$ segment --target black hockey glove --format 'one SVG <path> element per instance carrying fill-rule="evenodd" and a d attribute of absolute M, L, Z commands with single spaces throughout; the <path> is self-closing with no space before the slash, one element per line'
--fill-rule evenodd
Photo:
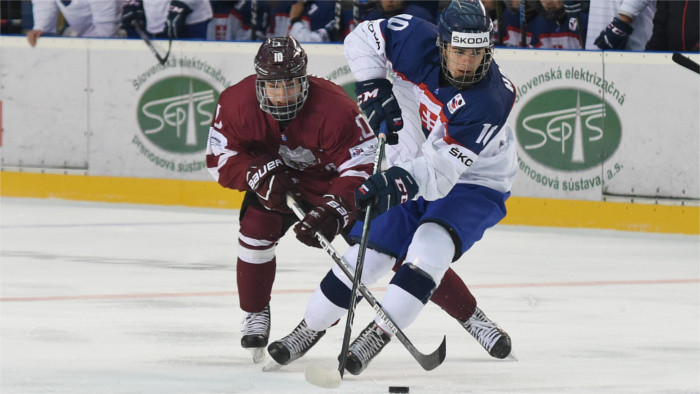
<path fill-rule="evenodd" d="M 398 131 L 403 128 L 403 122 L 401 110 L 395 97 L 392 91 L 392 85 L 386 78 L 379 78 L 355 83 L 355 88 L 358 103 L 360 107 L 364 112 L 375 135 L 379 135 L 381 122 L 385 121 L 387 126 L 386 140 L 387 144 L 392 145 L 398 143 Z"/>
<path fill-rule="evenodd" d="M 356 205 L 360 210 L 362 216 L 369 205 L 374 205 L 372 219 L 377 216 L 385 212 L 392 207 L 412 199 L 418 193 L 418 187 L 413 177 L 403 168 L 394 166 L 385 171 L 380 172 L 369 177 L 355 192 Z"/>
<path fill-rule="evenodd" d="M 255 158 L 251 162 L 246 175 L 246 180 L 251 191 L 255 192 L 261 204 L 267 209 L 284 213 L 291 212 L 286 203 L 286 193 L 291 193 L 298 197 L 298 193 L 296 185 L 297 180 L 292 177 L 287 167 L 283 164 L 281 160 L 264 156 Z"/>
<path fill-rule="evenodd" d="M 170 4 L 167 17 L 164 34 L 170 38 L 182 38 L 184 33 L 185 23 L 187 17 L 193 10 L 186 4 L 181 1 L 173 0 Z"/>
<path fill-rule="evenodd" d="M 566 13 L 569 18 L 579 18 L 582 11 L 582 3 L 581 1 L 573 0 L 565 0 L 564 3 L 564 9 Z"/>
<path fill-rule="evenodd" d="M 350 212 L 344 200 L 340 196 L 324 195 L 322 204 L 309 211 L 306 215 L 294 228 L 298 240 L 306 245 L 314 247 L 321 248 L 321 245 L 314 235 L 317 232 L 321 234 L 330 242 L 342 231 L 344 227 L 348 225 L 350 217 Z"/>
<path fill-rule="evenodd" d="M 125 30 L 135 28 L 135 25 L 138 25 L 142 28 L 144 28 L 146 23 L 145 15 L 142 2 L 138 0 L 123 0 L 122 5 L 121 28 Z"/>
<path fill-rule="evenodd" d="M 633 31 L 632 26 L 616 17 L 599 35 L 594 42 L 595 45 L 604 50 L 613 49 L 621 50 L 625 48 L 630 35 Z"/>

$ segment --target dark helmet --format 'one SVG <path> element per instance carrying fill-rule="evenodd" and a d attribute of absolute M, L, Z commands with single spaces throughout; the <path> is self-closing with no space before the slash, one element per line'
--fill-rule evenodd
<path fill-rule="evenodd" d="M 267 38 L 260 47 L 254 61 L 254 66 L 257 74 L 256 87 L 256 94 L 261 109 L 269 114 L 278 121 L 288 121 L 293 119 L 301 109 L 308 95 L 309 83 L 306 71 L 308 61 L 306 53 L 295 38 L 291 36 Z M 274 103 L 271 98 L 267 88 L 283 90 L 290 93 L 282 102 Z"/>
<path fill-rule="evenodd" d="M 452 0 L 439 16 L 437 25 L 438 29 L 438 37 L 437 44 L 440 48 L 442 72 L 450 84 L 461 90 L 478 83 L 486 76 L 492 60 L 493 46 L 493 25 L 480 0 Z M 445 54 L 448 44 L 458 48 L 473 49 L 485 48 L 483 60 L 473 75 L 456 78 L 452 76 L 447 65 Z"/>

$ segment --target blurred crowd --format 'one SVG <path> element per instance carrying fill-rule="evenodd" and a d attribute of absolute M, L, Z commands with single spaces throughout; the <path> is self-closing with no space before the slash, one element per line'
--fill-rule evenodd
<path fill-rule="evenodd" d="M 260 41 L 269 36 L 292 35 L 302 42 L 340 42 L 358 22 L 407 14 L 435 23 L 438 13 L 450 2 L 445 0 L 344 0 L 340 1 L 230 0 L 0 0 L 1 34 L 26 34 L 29 45 L 34 46 L 41 36 L 111 37 L 189 39 L 228 41 Z M 600 49 L 698 52 L 699 0 L 481 0 L 494 23 L 494 45 L 504 47 L 567 49 Z"/>

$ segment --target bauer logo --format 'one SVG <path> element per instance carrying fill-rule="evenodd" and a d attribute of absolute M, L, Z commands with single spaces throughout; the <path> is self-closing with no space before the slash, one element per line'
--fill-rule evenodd
<path fill-rule="evenodd" d="M 145 90 L 139 101 L 137 118 L 141 131 L 148 140 L 165 151 L 173 153 L 191 153 L 204 151 L 207 142 L 209 127 L 212 121 L 219 95 L 218 91 L 210 84 L 197 78 L 179 76 L 166 78 L 155 83 Z"/>
<path fill-rule="evenodd" d="M 614 109 L 597 95 L 579 89 L 556 89 L 541 93 L 524 104 L 517 118 L 516 131 L 518 141 L 523 150 L 534 160 L 550 168 L 567 171 L 576 171 L 588 169 L 601 164 L 611 157 L 620 145 L 621 137 L 621 126 L 620 119 Z"/>

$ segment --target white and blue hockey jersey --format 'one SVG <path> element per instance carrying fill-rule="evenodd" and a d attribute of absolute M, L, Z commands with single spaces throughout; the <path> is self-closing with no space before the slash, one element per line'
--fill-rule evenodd
<path fill-rule="evenodd" d="M 450 85 L 440 86 L 440 60 L 436 26 L 419 18 L 404 14 L 387 19 L 363 22 L 345 39 L 345 52 L 351 70 L 358 81 L 387 77 L 387 67 L 394 83 L 393 90 L 401 107 L 405 126 L 399 133 L 399 144 L 387 147 L 387 160 L 389 165 L 398 165 L 413 175 L 419 186 L 419 195 L 429 200 L 441 199 L 458 183 L 476 184 L 504 192 L 509 192 L 516 173 L 517 158 L 514 133 L 506 121 L 515 100 L 515 86 L 501 72 L 497 64 L 492 62 L 486 77 L 476 85 L 464 90 L 458 90 Z"/>

